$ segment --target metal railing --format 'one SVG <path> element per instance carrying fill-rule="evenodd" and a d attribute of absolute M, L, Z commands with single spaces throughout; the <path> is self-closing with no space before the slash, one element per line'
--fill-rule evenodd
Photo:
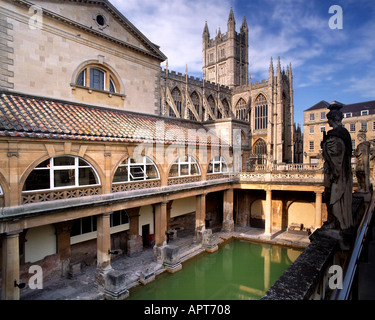
<path fill-rule="evenodd" d="M 354 244 L 352 250 L 349 262 L 348 262 L 343 281 L 342 289 L 336 289 L 331 296 L 331 300 L 350 300 L 352 294 L 357 295 L 357 292 L 352 292 L 354 288 L 358 291 L 358 264 L 365 245 L 368 239 L 366 239 L 373 215 L 373 213 L 375 206 L 375 201 L 373 197 L 370 204 L 368 209 L 365 213 L 363 217 L 360 225 L 358 229 L 357 236 Z"/>

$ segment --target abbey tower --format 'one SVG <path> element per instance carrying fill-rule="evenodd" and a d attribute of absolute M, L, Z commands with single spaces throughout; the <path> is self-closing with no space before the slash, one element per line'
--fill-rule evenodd
<path fill-rule="evenodd" d="M 220 28 L 215 38 L 211 39 L 208 26 L 206 21 L 203 33 L 203 41 L 202 45 L 203 49 L 203 79 L 209 81 L 221 84 L 232 88 L 236 86 L 244 85 L 248 83 L 248 69 L 249 65 L 248 60 L 248 29 L 245 16 L 239 33 L 236 32 L 236 24 L 232 9 L 231 8 L 227 24 L 227 33 L 221 34 Z"/>

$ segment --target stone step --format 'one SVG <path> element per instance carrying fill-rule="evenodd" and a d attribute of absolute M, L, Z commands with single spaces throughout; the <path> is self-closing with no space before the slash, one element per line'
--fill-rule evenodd
<path fill-rule="evenodd" d="M 358 288 L 359 300 L 375 300 L 375 264 L 373 263 L 360 263 L 358 267 Z"/>

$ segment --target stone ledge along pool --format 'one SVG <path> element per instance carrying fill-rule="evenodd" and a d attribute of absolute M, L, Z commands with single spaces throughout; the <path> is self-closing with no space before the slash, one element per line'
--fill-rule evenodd
<path fill-rule="evenodd" d="M 204 253 L 183 263 L 183 269 L 173 274 L 164 272 L 153 281 L 145 286 L 140 286 L 130 289 L 130 295 L 126 300 L 259 300 L 300 254 L 304 250 L 244 240 L 233 239 L 220 245 L 219 250 L 213 253 Z"/>

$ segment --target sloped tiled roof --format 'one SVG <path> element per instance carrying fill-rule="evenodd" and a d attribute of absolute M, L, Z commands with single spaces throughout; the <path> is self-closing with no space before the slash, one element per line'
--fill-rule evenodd
<path fill-rule="evenodd" d="M 211 133 L 200 123 L 178 119 L 168 118 L 126 111 L 96 107 L 69 102 L 0 91 L 0 136 L 49 139 L 59 139 L 93 141 L 114 142 L 147 143 L 182 144 L 216 145 L 221 144 L 227 146 L 227 142 L 221 142 L 219 138 Z"/>

